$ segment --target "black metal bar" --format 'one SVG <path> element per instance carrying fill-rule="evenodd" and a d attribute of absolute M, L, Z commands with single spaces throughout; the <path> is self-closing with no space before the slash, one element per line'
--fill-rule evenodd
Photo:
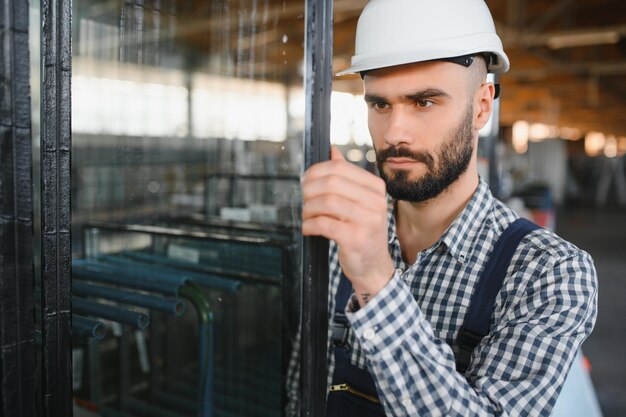
<path fill-rule="evenodd" d="M 325 411 L 327 376 L 326 346 L 328 323 L 328 243 L 325 239 L 314 237 L 305 237 L 303 243 L 303 256 L 302 309 L 300 364 L 300 374 L 301 416 L 325 416 Z M 319 161 L 328 160 L 330 153 L 329 135 L 332 58 L 332 22 L 333 0 L 307 0 L 306 5 L 305 72 L 305 86 L 306 108 L 304 150 L 306 168 Z"/>
<path fill-rule="evenodd" d="M 494 100 L 492 112 L 492 125 L 493 127 L 487 142 L 487 156 L 489 165 L 488 182 L 489 180 L 490 189 L 497 198 L 502 198 L 503 196 L 500 174 L 500 162 L 497 153 L 497 145 L 500 134 L 500 108 L 501 100 Z M 494 84 L 500 84 L 500 75 L 496 74 L 494 77 Z"/>
<path fill-rule="evenodd" d="M 41 0 L 41 82 L 42 86 L 41 105 L 41 234 L 41 255 L 42 357 L 42 412 L 45 417 L 72 416 L 71 328 L 71 208 L 70 201 L 71 95 L 71 0 Z"/>
<path fill-rule="evenodd" d="M 22 417 L 35 415 L 35 364 L 34 307 L 32 178 L 31 112 L 30 107 L 29 17 L 27 0 L 0 0 L 0 47 L 2 51 L 0 62 L 0 377 L 0 415 Z"/>
<path fill-rule="evenodd" d="M 130 396 L 131 378 L 131 362 L 130 339 L 132 331 L 129 326 L 123 325 L 122 328 L 122 333 L 119 339 L 119 404 L 120 410 L 125 412 L 130 411 L 128 405 L 128 400 Z"/>
<path fill-rule="evenodd" d="M 151 317 L 151 329 L 149 341 L 150 345 L 149 349 L 150 361 L 150 372 L 149 395 L 149 402 L 156 403 L 163 373 L 161 364 L 163 359 L 162 336 L 163 330 L 164 314 L 158 312 L 154 312 Z"/>
<path fill-rule="evenodd" d="M 89 374 L 91 378 L 89 387 L 90 391 L 90 399 L 97 407 L 102 408 L 102 366 L 99 341 L 93 338 L 90 338 L 87 343 L 88 351 Z"/>

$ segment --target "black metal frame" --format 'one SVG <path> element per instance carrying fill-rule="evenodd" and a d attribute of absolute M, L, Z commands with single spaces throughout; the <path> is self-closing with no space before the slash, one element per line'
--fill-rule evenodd
<path fill-rule="evenodd" d="M 70 201 L 71 179 L 71 37 L 71 0 L 41 0 L 41 85 L 41 144 L 40 164 L 41 179 L 41 327 L 42 335 L 41 366 L 42 416 L 72 416 L 71 317 L 71 206 Z"/>
<path fill-rule="evenodd" d="M 30 417 L 34 415 L 35 381 L 34 297 L 33 252 L 33 223 L 31 159 L 32 155 L 29 76 L 30 70 L 28 28 L 29 30 L 28 0 L 0 0 L 0 44 L 4 48 L 0 66 L 0 377 L 0 416 Z"/>
<path fill-rule="evenodd" d="M 316 237 L 305 237 L 303 244 L 303 265 L 300 369 L 301 379 L 301 416 L 324 416 L 326 407 L 327 371 L 327 361 L 326 342 L 328 335 L 328 240 Z M 306 168 L 317 162 L 329 159 L 330 153 L 329 133 L 330 119 L 330 103 L 332 68 L 332 26 L 333 0 L 307 0 L 306 5 L 305 77 L 305 87 L 306 107 L 304 152 Z"/>

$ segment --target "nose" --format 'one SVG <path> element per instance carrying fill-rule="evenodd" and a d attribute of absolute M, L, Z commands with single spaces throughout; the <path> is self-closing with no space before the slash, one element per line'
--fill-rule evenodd
<path fill-rule="evenodd" d="M 389 114 L 386 128 L 384 134 L 384 139 L 385 143 L 391 146 L 395 146 L 412 143 L 412 135 L 411 126 L 409 118 L 409 115 L 400 108 L 393 108 Z"/>

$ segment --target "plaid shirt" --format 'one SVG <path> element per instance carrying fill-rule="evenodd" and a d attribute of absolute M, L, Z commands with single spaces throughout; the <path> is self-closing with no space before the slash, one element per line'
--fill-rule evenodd
<path fill-rule="evenodd" d="M 413 266 L 404 263 L 395 229 L 394 203 L 390 200 L 388 215 L 389 249 L 397 271 L 386 287 L 362 308 L 358 309 L 354 295 L 345 310 L 351 327 L 348 339 L 353 364 L 369 370 L 375 380 L 387 416 L 548 416 L 579 347 L 592 330 L 597 312 L 597 282 L 593 261 L 589 255 L 545 229 L 534 230 L 522 240 L 513 257 L 501 290 L 497 297 L 490 332 L 473 352 L 472 361 L 464 376 L 456 372 L 452 346 L 462 323 L 474 288 L 496 240 L 506 227 L 517 218 L 516 214 L 492 196 L 482 179 L 477 190 L 464 210 L 435 244 L 419 254 Z M 330 321 L 334 312 L 335 296 L 341 273 L 335 244 L 330 245 Z M 333 355 L 329 355 L 329 385 L 334 367 Z"/>
<path fill-rule="evenodd" d="M 472 361 L 464 376 L 457 372 L 452 347 L 470 302 L 473 289 L 498 237 L 518 216 L 492 196 L 486 183 L 482 182 L 464 210 L 435 244 L 419 254 L 413 266 L 404 263 L 395 229 L 394 202 L 390 200 L 388 215 L 389 249 L 397 270 L 388 285 L 364 307 L 357 310 L 354 296 L 345 310 L 352 327 L 348 337 L 352 363 L 372 372 L 387 416 L 542 416 L 549 415 L 579 347 L 592 330 L 597 313 L 597 281 L 592 259 L 589 255 L 545 229 L 536 230 L 523 239 L 514 255 L 497 298 L 490 332 L 473 352 Z M 286 416 L 299 416 L 298 391 L 299 333 L 296 338 L 286 381 L 288 400 Z M 332 325 L 336 293 L 341 273 L 337 257 L 337 246 L 330 242 L 329 320 Z M 332 380 L 334 360 L 330 346 L 331 332 L 329 328 L 329 386 Z"/>

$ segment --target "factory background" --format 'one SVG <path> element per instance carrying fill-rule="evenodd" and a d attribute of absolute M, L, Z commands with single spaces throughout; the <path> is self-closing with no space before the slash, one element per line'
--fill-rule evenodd
<path fill-rule="evenodd" d="M 290 359 L 296 337 L 303 339 L 302 383 L 297 385 L 304 410 L 320 415 L 325 347 L 323 326 L 326 243 L 300 236 L 300 178 L 308 165 L 326 157 L 331 142 L 353 163 L 374 171 L 374 161 L 359 77 L 333 77 L 350 63 L 356 20 L 365 0 L 73 0 L 0 0 L 0 347 L 0 416 L 168 416 L 287 416 Z M 599 275 L 600 311 L 596 330 L 583 347 L 594 395 L 604 416 L 626 416 L 626 363 L 621 352 L 626 339 L 624 281 L 626 238 L 626 117 L 626 6 L 620 0 L 488 1 L 513 69 L 496 81 L 503 86 L 493 119 L 480 133 L 480 171 L 496 196 L 543 227 L 549 227 L 593 255 Z"/>

